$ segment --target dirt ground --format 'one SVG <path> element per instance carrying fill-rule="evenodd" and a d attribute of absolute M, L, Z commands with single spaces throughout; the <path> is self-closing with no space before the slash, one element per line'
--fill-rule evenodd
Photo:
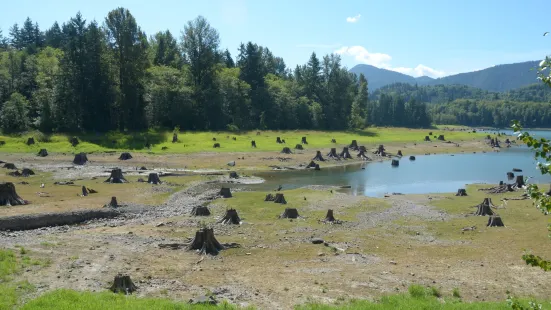
<path fill-rule="evenodd" d="M 243 191 L 234 193 L 232 198 L 214 198 L 220 186 L 212 182 L 227 181 L 227 169 L 246 170 L 251 174 L 268 166 L 295 167 L 308 163 L 315 152 L 307 149 L 300 154 L 250 153 L 137 156 L 128 161 L 117 161 L 118 154 L 89 154 L 90 163 L 84 167 L 73 167 L 71 155 L 59 155 L 43 158 L 21 154 L 2 156 L 1 160 L 34 169 L 37 175 L 28 178 L 2 177 L 2 181 L 15 182 L 20 197 L 32 201 L 28 206 L 0 207 L 0 216 L 97 208 L 101 208 L 113 195 L 130 211 L 117 219 L 91 221 L 82 225 L 45 228 L 29 231 L 0 232 L 0 248 L 25 247 L 32 257 L 47 263 L 28 268 L 20 277 L 31 282 L 38 288 L 28 299 L 57 288 L 98 291 L 106 290 L 117 273 L 128 273 L 139 287 L 138 296 L 152 296 L 186 300 L 201 295 L 211 294 L 239 305 L 254 305 L 262 309 L 291 309 L 294 305 L 310 301 L 330 302 L 352 298 L 375 298 L 385 293 L 404 292 L 412 283 L 439 287 L 446 296 L 457 287 L 465 300 L 504 300 L 507 289 L 520 296 L 548 297 L 549 277 L 540 269 L 527 267 L 520 258 L 524 249 L 533 249 L 539 255 L 550 257 L 551 251 L 546 233 L 547 219 L 526 201 L 509 201 L 506 209 L 500 210 L 507 228 L 485 228 L 486 217 L 465 217 L 486 194 L 469 187 L 469 197 L 456 197 L 452 195 L 399 195 L 378 199 L 341 193 L 329 187 L 305 188 L 283 192 L 288 202 L 286 206 L 262 201 L 266 193 Z M 237 243 L 240 247 L 223 250 L 217 257 L 201 256 L 191 250 L 159 248 L 159 244 L 188 242 L 202 222 L 212 226 L 219 241 L 223 243 Z M 438 152 L 492 151 L 481 142 L 469 142 L 459 147 L 444 144 L 438 145 Z M 160 186 L 137 182 L 137 178 L 146 178 L 150 171 L 177 173 L 186 175 L 161 177 L 166 182 Z M 241 225 L 224 225 L 216 223 L 229 207 L 237 209 L 243 221 Z M 389 152 L 401 149 L 405 156 L 430 152 L 427 146 L 411 145 L 387 145 Z M 123 167 L 129 184 L 105 184 L 110 168 Z M 191 208 L 207 204 L 213 216 L 203 218 L 189 216 Z M 294 220 L 276 218 L 287 207 L 297 207 L 302 218 Z M 320 223 L 328 209 L 334 209 L 336 219 L 344 220 L 341 225 Z M 99 193 L 84 197 L 78 196 L 82 185 L 96 189 Z M 520 192 L 493 196 L 494 203 L 505 197 L 518 197 Z M 61 180 L 73 180 L 76 186 L 52 184 Z M 462 232 L 461 227 L 476 225 L 477 230 Z M 325 243 L 313 244 L 311 238 L 321 238 Z M 224 171 L 224 175 L 206 175 L 216 171 Z M 237 166 L 228 168 L 227 163 L 234 160 Z M 242 182 L 258 182 L 253 178 L 245 178 Z M 134 170 L 145 165 L 148 171 Z M 292 158 L 283 162 L 276 157 Z M 324 162 L 324 166 L 340 163 Z"/>

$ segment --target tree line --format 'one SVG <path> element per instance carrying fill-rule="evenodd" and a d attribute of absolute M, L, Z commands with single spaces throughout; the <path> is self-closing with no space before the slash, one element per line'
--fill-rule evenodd
<path fill-rule="evenodd" d="M 143 130 L 149 128 L 179 128 L 185 130 L 307 129 L 340 130 L 362 128 L 368 125 L 369 113 L 377 113 L 378 104 L 368 102 L 368 82 L 364 76 L 351 73 L 342 64 L 339 56 L 331 53 L 319 59 L 314 52 L 306 64 L 288 68 L 282 58 L 276 56 L 266 47 L 250 42 L 240 44 L 235 58 L 228 49 L 221 49 L 219 34 L 202 15 L 186 23 L 178 39 L 168 29 L 147 37 L 131 14 L 126 8 L 118 8 L 109 12 L 101 25 L 95 21 L 87 22 L 80 13 L 61 25 L 56 22 L 48 29 L 44 31 L 28 17 L 21 27 L 14 23 L 7 36 L 0 35 L 0 128 L 7 133 L 35 129 L 47 132 L 66 132 L 124 130 Z M 417 103 L 416 109 L 426 114 L 425 106 Z M 426 124 L 409 120 L 410 126 L 422 126 Z"/>

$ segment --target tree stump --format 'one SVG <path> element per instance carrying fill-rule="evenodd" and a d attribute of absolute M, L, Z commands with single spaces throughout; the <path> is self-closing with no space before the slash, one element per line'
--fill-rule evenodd
<path fill-rule="evenodd" d="M 314 168 L 314 170 L 318 171 L 321 170 L 319 164 L 316 164 Z"/>
<path fill-rule="evenodd" d="M 177 133 L 173 133 L 172 142 L 173 143 L 179 142 L 178 141 L 178 137 Z"/>
<path fill-rule="evenodd" d="M 320 151 L 316 151 L 316 156 L 311 160 L 321 161 L 325 161 L 325 160 L 322 156 L 321 152 Z"/>
<path fill-rule="evenodd" d="M 335 220 L 334 214 L 332 209 L 328 209 L 325 219 L 323 221 L 324 223 L 339 224 L 342 222 L 336 219 Z"/>
<path fill-rule="evenodd" d="M 499 187 L 500 186 L 504 185 L 504 181 L 500 181 L 499 183 Z"/>
<path fill-rule="evenodd" d="M 240 217 L 238 215 L 237 211 L 234 209 L 227 209 L 225 214 L 220 221 L 217 222 L 219 223 L 226 224 L 230 224 L 239 225 L 241 221 Z"/>
<path fill-rule="evenodd" d="M 328 158 L 330 159 L 334 159 L 338 160 L 340 159 L 337 153 L 336 152 L 336 148 L 331 148 L 330 152 L 327 155 Z"/>
<path fill-rule="evenodd" d="M 343 151 L 340 153 L 340 157 L 346 159 L 352 159 L 352 157 L 349 152 L 348 147 L 343 147 Z"/>
<path fill-rule="evenodd" d="M 194 206 L 191 212 L 191 215 L 194 216 L 210 216 L 210 210 L 205 206 Z"/>
<path fill-rule="evenodd" d="M 455 196 L 467 196 L 467 194 L 466 189 L 458 189 L 458 190 Z"/>
<path fill-rule="evenodd" d="M 431 141 L 429 136 L 425 136 L 424 141 L 426 141 L 430 142 Z"/>
<path fill-rule="evenodd" d="M 83 185 L 81 189 L 82 193 L 82 196 L 88 196 L 89 193 L 86 187 L 84 186 Z"/>
<path fill-rule="evenodd" d="M 224 246 L 219 243 L 216 239 L 212 228 L 203 228 L 196 232 L 195 237 L 187 247 L 187 250 L 194 250 L 198 251 L 200 255 L 206 254 L 213 255 L 217 255 L 220 251 L 224 249 Z"/>
<path fill-rule="evenodd" d="M 439 135 L 437 139 L 441 141 L 445 141 L 444 135 Z"/>
<path fill-rule="evenodd" d="M 220 143 L 214 143 L 213 148 L 220 148 Z"/>
<path fill-rule="evenodd" d="M 494 216 L 490 216 L 488 220 L 487 227 L 503 227 L 505 226 L 500 216 L 498 215 L 492 215 Z"/>
<path fill-rule="evenodd" d="M 236 141 L 236 137 L 232 137 L 232 140 Z"/>
<path fill-rule="evenodd" d="M 256 133 L 257 136 L 261 135 L 261 134 L 258 130 Z"/>
<path fill-rule="evenodd" d="M 358 149 L 358 145 L 356 140 L 352 140 L 351 144 L 349 146 L 350 149 L 357 151 Z"/>
<path fill-rule="evenodd" d="M 154 185 L 160 184 L 162 183 L 159 177 L 158 173 L 149 173 L 147 183 L 152 184 L 156 184 Z"/>
<path fill-rule="evenodd" d="M 77 137 L 71 137 L 69 141 L 73 147 L 76 147 L 79 143 L 79 141 Z"/>
<path fill-rule="evenodd" d="M 379 145 L 378 149 L 373 153 L 380 156 L 386 156 L 386 151 L 383 145 Z"/>
<path fill-rule="evenodd" d="M 15 186 L 13 183 L 9 182 L 3 182 L 1 183 L 0 184 L 0 206 L 7 206 L 26 205 L 28 202 L 24 200 L 21 197 L 20 198 L 16 192 Z"/>
<path fill-rule="evenodd" d="M 125 153 L 121 153 L 120 158 L 119 156 L 119 160 L 128 160 L 133 158 L 131 154 L 127 152 L 123 152 Z"/>
<path fill-rule="evenodd" d="M 286 218 L 295 219 L 299 217 L 298 210 L 295 208 L 286 208 L 284 212 L 278 217 L 281 218 Z"/>
<path fill-rule="evenodd" d="M 216 141 L 218 140 L 214 137 L 213 136 L 212 141 Z"/>
<path fill-rule="evenodd" d="M 288 147 L 284 147 L 281 152 L 281 153 L 286 154 L 292 154 L 291 149 Z"/>
<path fill-rule="evenodd" d="M 16 171 L 10 172 L 7 174 L 10 176 L 17 177 L 21 177 L 22 175 L 17 169 Z"/>
<path fill-rule="evenodd" d="M 366 147 L 362 145 L 361 147 L 360 145 L 358 150 L 361 152 L 364 151 L 362 152 L 367 152 L 367 148 Z"/>
<path fill-rule="evenodd" d="M 303 145 L 301 144 L 296 144 L 295 149 L 299 150 L 303 150 Z"/>
<path fill-rule="evenodd" d="M 286 204 L 287 203 L 284 197 L 284 194 L 282 193 L 276 193 L 274 200 L 274 203 Z"/>
<path fill-rule="evenodd" d="M 282 142 L 280 137 L 276 137 L 276 143 L 281 144 Z"/>
<path fill-rule="evenodd" d="M 514 179 L 515 176 L 513 172 L 507 172 L 507 176 L 508 180 L 510 180 Z"/>
<path fill-rule="evenodd" d="M 130 278 L 130 276 L 126 275 L 119 274 L 115 276 L 114 281 L 111 287 L 110 288 L 111 291 L 115 293 L 120 293 L 131 294 L 138 289 L 136 285 L 134 284 Z"/>
<path fill-rule="evenodd" d="M 509 139 L 508 137 L 505 141 L 506 144 L 511 144 L 510 140 Z"/>
<path fill-rule="evenodd" d="M 365 160 L 370 160 L 365 153 L 366 152 L 360 149 L 359 153 L 357 155 L 358 158 Z"/>
<path fill-rule="evenodd" d="M 546 195 L 551 196 L 551 186 L 550 184 L 550 189 L 545 193 Z"/>
<path fill-rule="evenodd" d="M 21 175 L 24 177 L 28 177 L 32 175 L 35 175 L 34 171 L 28 168 L 23 168 L 21 172 Z"/>
<path fill-rule="evenodd" d="M 335 141 L 337 140 L 333 138 L 332 140 L 331 138 L 331 143 L 338 143 Z"/>
<path fill-rule="evenodd" d="M 398 156 L 402 157 L 403 155 L 401 150 L 398 150 L 397 155 Z"/>
<path fill-rule="evenodd" d="M 433 132 L 429 132 L 429 136 L 432 136 L 433 134 Z"/>
<path fill-rule="evenodd" d="M 86 153 L 78 153 L 80 154 L 76 154 L 73 161 L 73 164 L 78 165 L 85 165 L 88 160 Z"/>
<path fill-rule="evenodd" d="M 283 139 L 281 140 L 283 144 L 287 144 L 286 143 L 285 139 Z"/>
<path fill-rule="evenodd" d="M 476 206 L 477 207 L 477 211 L 474 214 L 474 215 L 479 216 L 490 216 L 495 214 L 491 208 L 494 207 L 495 207 L 491 201 L 491 199 L 489 198 L 485 198 L 482 203 Z"/>
<path fill-rule="evenodd" d="M 274 201 L 275 199 L 275 197 L 270 193 L 268 194 L 267 194 L 264 201 Z"/>
<path fill-rule="evenodd" d="M 15 165 L 16 164 L 10 163 L 5 163 L 3 166 L 3 168 L 12 170 L 16 170 L 17 169 Z"/>
<path fill-rule="evenodd" d="M 257 146 L 255 140 L 252 140 L 251 143 L 251 147 L 256 148 Z"/>
<path fill-rule="evenodd" d="M 302 137 L 301 139 L 301 143 L 304 144 L 308 144 L 306 137 Z"/>
<path fill-rule="evenodd" d="M 46 149 L 41 149 L 38 153 L 37 155 L 41 157 L 45 157 L 48 156 L 48 153 Z"/>
<path fill-rule="evenodd" d="M 111 174 L 109 178 L 105 181 L 103 182 L 108 183 L 128 183 L 128 182 L 124 177 L 121 169 L 117 168 L 111 171 Z"/>
<path fill-rule="evenodd" d="M 104 208 L 118 208 L 120 206 L 117 201 L 117 198 L 114 196 L 113 196 L 108 204 L 104 205 Z"/>
<path fill-rule="evenodd" d="M 29 146 L 32 145 L 36 144 L 35 143 L 34 137 L 29 137 L 27 140 L 26 144 Z"/>
<path fill-rule="evenodd" d="M 6 144 L 7 143 L 3 140 L 0 140 L 0 146 L 2 146 Z"/>
<path fill-rule="evenodd" d="M 399 161 L 395 159 L 393 159 L 391 163 L 391 165 L 395 167 L 399 166 Z"/>
<path fill-rule="evenodd" d="M 236 179 L 240 178 L 239 177 L 237 173 L 238 172 L 232 171 L 229 173 L 229 178 Z"/>
<path fill-rule="evenodd" d="M 305 167 L 308 168 L 314 168 L 316 167 L 316 163 L 313 161 L 312 161 Z"/>
<path fill-rule="evenodd" d="M 523 175 L 517 175 L 516 178 L 514 186 L 517 188 L 521 188 L 526 185 L 525 184 L 525 183 Z"/>
<path fill-rule="evenodd" d="M 410 155 L 409 160 L 416 160 L 416 157 L 415 156 L 411 156 Z"/>
<path fill-rule="evenodd" d="M 220 191 L 220 195 L 224 198 L 231 198 L 232 196 L 230 189 L 231 188 L 221 188 Z"/>

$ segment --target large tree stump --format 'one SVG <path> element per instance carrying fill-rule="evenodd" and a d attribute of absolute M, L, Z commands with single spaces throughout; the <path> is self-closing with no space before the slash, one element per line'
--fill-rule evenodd
<path fill-rule="evenodd" d="M 162 183 L 159 177 L 158 173 L 149 173 L 147 183 L 152 184 L 160 184 Z"/>
<path fill-rule="evenodd" d="M 357 151 L 358 149 L 358 145 L 356 140 L 352 140 L 351 144 L 349 146 L 350 149 L 353 150 Z"/>
<path fill-rule="evenodd" d="M 343 223 L 339 220 L 335 219 L 332 209 L 328 209 L 326 216 L 324 220 L 322 220 L 322 222 L 327 223 L 334 224 L 338 224 Z"/>
<path fill-rule="evenodd" d="M 315 168 L 317 164 L 313 161 L 312 161 L 305 167 L 308 168 Z"/>
<path fill-rule="evenodd" d="M 287 203 L 284 197 L 284 194 L 282 193 L 276 193 L 274 200 L 274 203 L 286 204 Z"/>
<path fill-rule="evenodd" d="M 232 196 L 230 189 L 231 188 L 222 188 L 221 187 L 219 195 L 220 194 L 223 198 L 231 198 Z"/>
<path fill-rule="evenodd" d="M 46 149 L 40 149 L 40 150 L 37 155 L 37 156 L 44 157 L 48 156 L 48 153 Z"/>
<path fill-rule="evenodd" d="M 364 153 L 366 152 L 360 149 L 359 154 L 358 152 L 357 157 L 363 160 L 370 160 L 368 156 Z"/>
<path fill-rule="evenodd" d="M 89 193 L 86 187 L 84 186 L 83 185 L 81 189 L 82 193 L 82 196 L 88 196 Z"/>
<path fill-rule="evenodd" d="M 287 144 L 286 143 L 285 139 L 283 139 L 281 140 L 283 144 Z"/>
<path fill-rule="evenodd" d="M 29 137 L 27 140 L 26 144 L 30 146 L 30 145 L 34 145 L 35 143 L 34 137 Z"/>
<path fill-rule="evenodd" d="M 87 163 L 88 159 L 86 153 L 82 153 L 82 152 L 80 153 L 75 155 L 73 162 L 73 164 L 78 165 L 83 165 Z"/>
<path fill-rule="evenodd" d="M 467 196 L 467 194 L 466 189 L 461 188 L 459 189 L 458 190 L 455 196 Z"/>
<path fill-rule="evenodd" d="M 416 160 L 416 157 L 415 156 L 411 156 L 410 155 L 409 160 Z"/>
<path fill-rule="evenodd" d="M 301 143 L 304 144 L 308 144 L 306 137 L 302 137 L 301 139 Z"/>
<path fill-rule="evenodd" d="M 26 205 L 28 202 L 17 195 L 16 191 L 15 186 L 13 183 L 9 182 L 3 182 L 1 183 L 0 184 L 0 206 L 7 206 Z"/>
<path fill-rule="evenodd" d="M 178 137 L 177 133 L 173 133 L 172 142 L 173 143 L 179 142 L 178 141 Z"/>
<path fill-rule="evenodd" d="M 217 241 L 214 235 L 213 228 L 203 228 L 196 232 L 195 237 L 187 247 L 187 250 L 195 250 L 201 254 L 217 255 L 220 251 L 224 249 L 224 246 Z"/>
<path fill-rule="evenodd" d="M 514 179 L 515 176 L 513 172 L 507 172 L 507 176 L 508 180 L 510 180 Z"/>
<path fill-rule="evenodd" d="M 214 143 L 213 148 L 220 148 L 220 146 L 221 148 L 220 143 Z"/>
<path fill-rule="evenodd" d="M 494 216 L 490 216 L 488 220 L 487 227 L 503 227 L 505 226 L 500 216 L 498 215 L 492 215 Z"/>
<path fill-rule="evenodd" d="M 257 146 L 255 140 L 252 140 L 251 143 L 251 147 L 256 148 Z"/>
<path fill-rule="evenodd" d="M 270 193 L 268 194 L 267 194 L 264 201 L 274 201 L 275 199 L 275 197 Z"/>
<path fill-rule="evenodd" d="M 299 217 L 298 210 L 295 208 L 286 208 L 284 212 L 278 217 L 281 218 L 286 218 L 295 219 Z"/>
<path fill-rule="evenodd" d="M 3 166 L 3 168 L 12 170 L 16 170 L 17 169 L 15 165 L 16 164 L 10 163 L 5 163 Z"/>
<path fill-rule="evenodd" d="M 374 153 L 374 154 L 379 156 L 383 156 L 383 157 L 387 155 L 386 152 L 386 150 L 383 145 L 379 145 L 379 146 L 375 152 Z"/>
<path fill-rule="evenodd" d="M 401 150 L 398 150 L 397 155 L 397 156 L 402 157 L 403 155 Z"/>
<path fill-rule="evenodd" d="M 437 139 L 441 141 L 445 141 L 444 135 L 439 135 Z"/>
<path fill-rule="evenodd" d="M 194 206 L 191 212 L 191 215 L 194 216 L 210 216 L 210 211 L 207 206 Z"/>
<path fill-rule="evenodd" d="M 514 186 L 517 188 L 521 188 L 525 186 L 525 183 L 523 175 L 517 175 L 516 178 Z"/>
<path fill-rule="evenodd" d="M 109 178 L 105 181 L 103 182 L 108 183 L 126 183 L 128 182 L 124 177 L 121 169 L 117 168 L 111 171 L 111 174 Z"/>
<path fill-rule="evenodd" d="M 131 154 L 127 152 L 123 152 L 123 154 L 122 152 L 119 158 L 119 160 L 128 160 L 133 158 Z"/>
<path fill-rule="evenodd" d="M 134 284 L 130 278 L 130 276 L 126 275 L 119 274 L 115 276 L 114 281 L 111 287 L 110 288 L 111 291 L 115 293 L 120 293 L 131 294 L 138 289 L 136 285 Z"/>
<path fill-rule="evenodd" d="M 482 203 L 476 206 L 477 207 L 477 211 L 474 214 L 474 215 L 479 216 L 488 216 L 493 215 L 495 214 L 491 208 L 494 207 L 495 207 L 491 201 L 491 198 L 485 198 Z"/>
<path fill-rule="evenodd" d="M 431 141 L 429 136 L 425 136 L 424 141 L 426 141 L 430 142 Z"/>
<path fill-rule="evenodd" d="M 331 139 L 331 143 L 336 143 L 336 139 L 332 138 L 334 139 Z"/>
<path fill-rule="evenodd" d="M 237 173 L 238 172 L 232 171 L 229 173 L 229 178 L 238 179 L 239 177 Z"/>
<path fill-rule="evenodd" d="M 325 160 L 322 156 L 321 151 L 316 151 L 316 156 L 311 160 L 321 161 L 325 161 Z"/>
<path fill-rule="evenodd" d="M 348 147 L 343 147 L 343 151 L 340 153 L 340 157 L 344 159 L 352 159 L 352 157 L 349 152 Z"/>
<path fill-rule="evenodd" d="M 429 136 L 432 136 L 433 134 L 433 132 L 429 132 Z"/>
<path fill-rule="evenodd" d="M 276 143 L 281 144 L 282 142 L 282 141 L 280 137 L 276 137 Z"/>
<path fill-rule="evenodd" d="M 117 198 L 114 196 L 113 196 L 108 204 L 104 205 L 104 208 L 118 208 L 120 206 L 117 201 Z"/>
<path fill-rule="evenodd" d="M 304 149 L 302 144 L 296 144 L 295 149 L 299 150 L 303 150 Z"/>
<path fill-rule="evenodd" d="M 34 171 L 28 168 L 23 168 L 21 172 L 21 175 L 24 177 L 28 177 L 32 175 L 35 175 Z"/>
<path fill-rule="evenodd" d="M 292 154 L 291 149 L 288 147 L 284 147 L 281 152 L 281 153 L 286 154 Z"/>
<path fill-rule="evenodd" d="M 71 137 L 69 141 L 73 147 L 76 147 L 79 143 L 79 141 L 77 137 Z"/>
<path fill-rule="evenodd" d="M 336 148 L 331 148 L 330 152 L 327 155 L 328 158 L 330 159 L 334 159 L 338 160 L 340 159 L 336 151 Z"/>
<path fill-rule="evenodd" d="M 238 215 L 237 211 L 234 209 L 227 209 L 225 214 L 219 222 L 218 220 L 218 223 L 227 224 L 232 224 L 239 225 L 241 221 L 240 217 Z"/>
<path fill-rule="evenodd" d="M 391 166 L 395 167 L 399 166 L 399 160 L 393 159 L 391 163 Z"/>

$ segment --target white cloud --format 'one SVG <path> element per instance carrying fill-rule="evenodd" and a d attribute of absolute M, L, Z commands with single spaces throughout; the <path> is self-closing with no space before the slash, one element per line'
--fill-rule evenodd
<path fill-rule="evenodd" d="M 348 23 L 354 23 L 358 22 L 361 17 L 361 14 L 359 14 L 358 15 L 351 17 L 347 17 L 346 20 Z"/>
<path fill-rule="evenodd" d="M 401 67 L 393 67 L 390 63 L 392 59 L 390 55 L 382 53 L 372 53 L 370 52 L 362 46 L 344 46 L 334 51 L 337 54 L 352 57 L 359 63 L 372 65 L 376 67 L 394 71 L 413 76 L 418 77 L 426 75 L 435 78 L 445 76 L 445 72 L 431 68 L 422 64 L 417 65 L 415 68 Z"/>

